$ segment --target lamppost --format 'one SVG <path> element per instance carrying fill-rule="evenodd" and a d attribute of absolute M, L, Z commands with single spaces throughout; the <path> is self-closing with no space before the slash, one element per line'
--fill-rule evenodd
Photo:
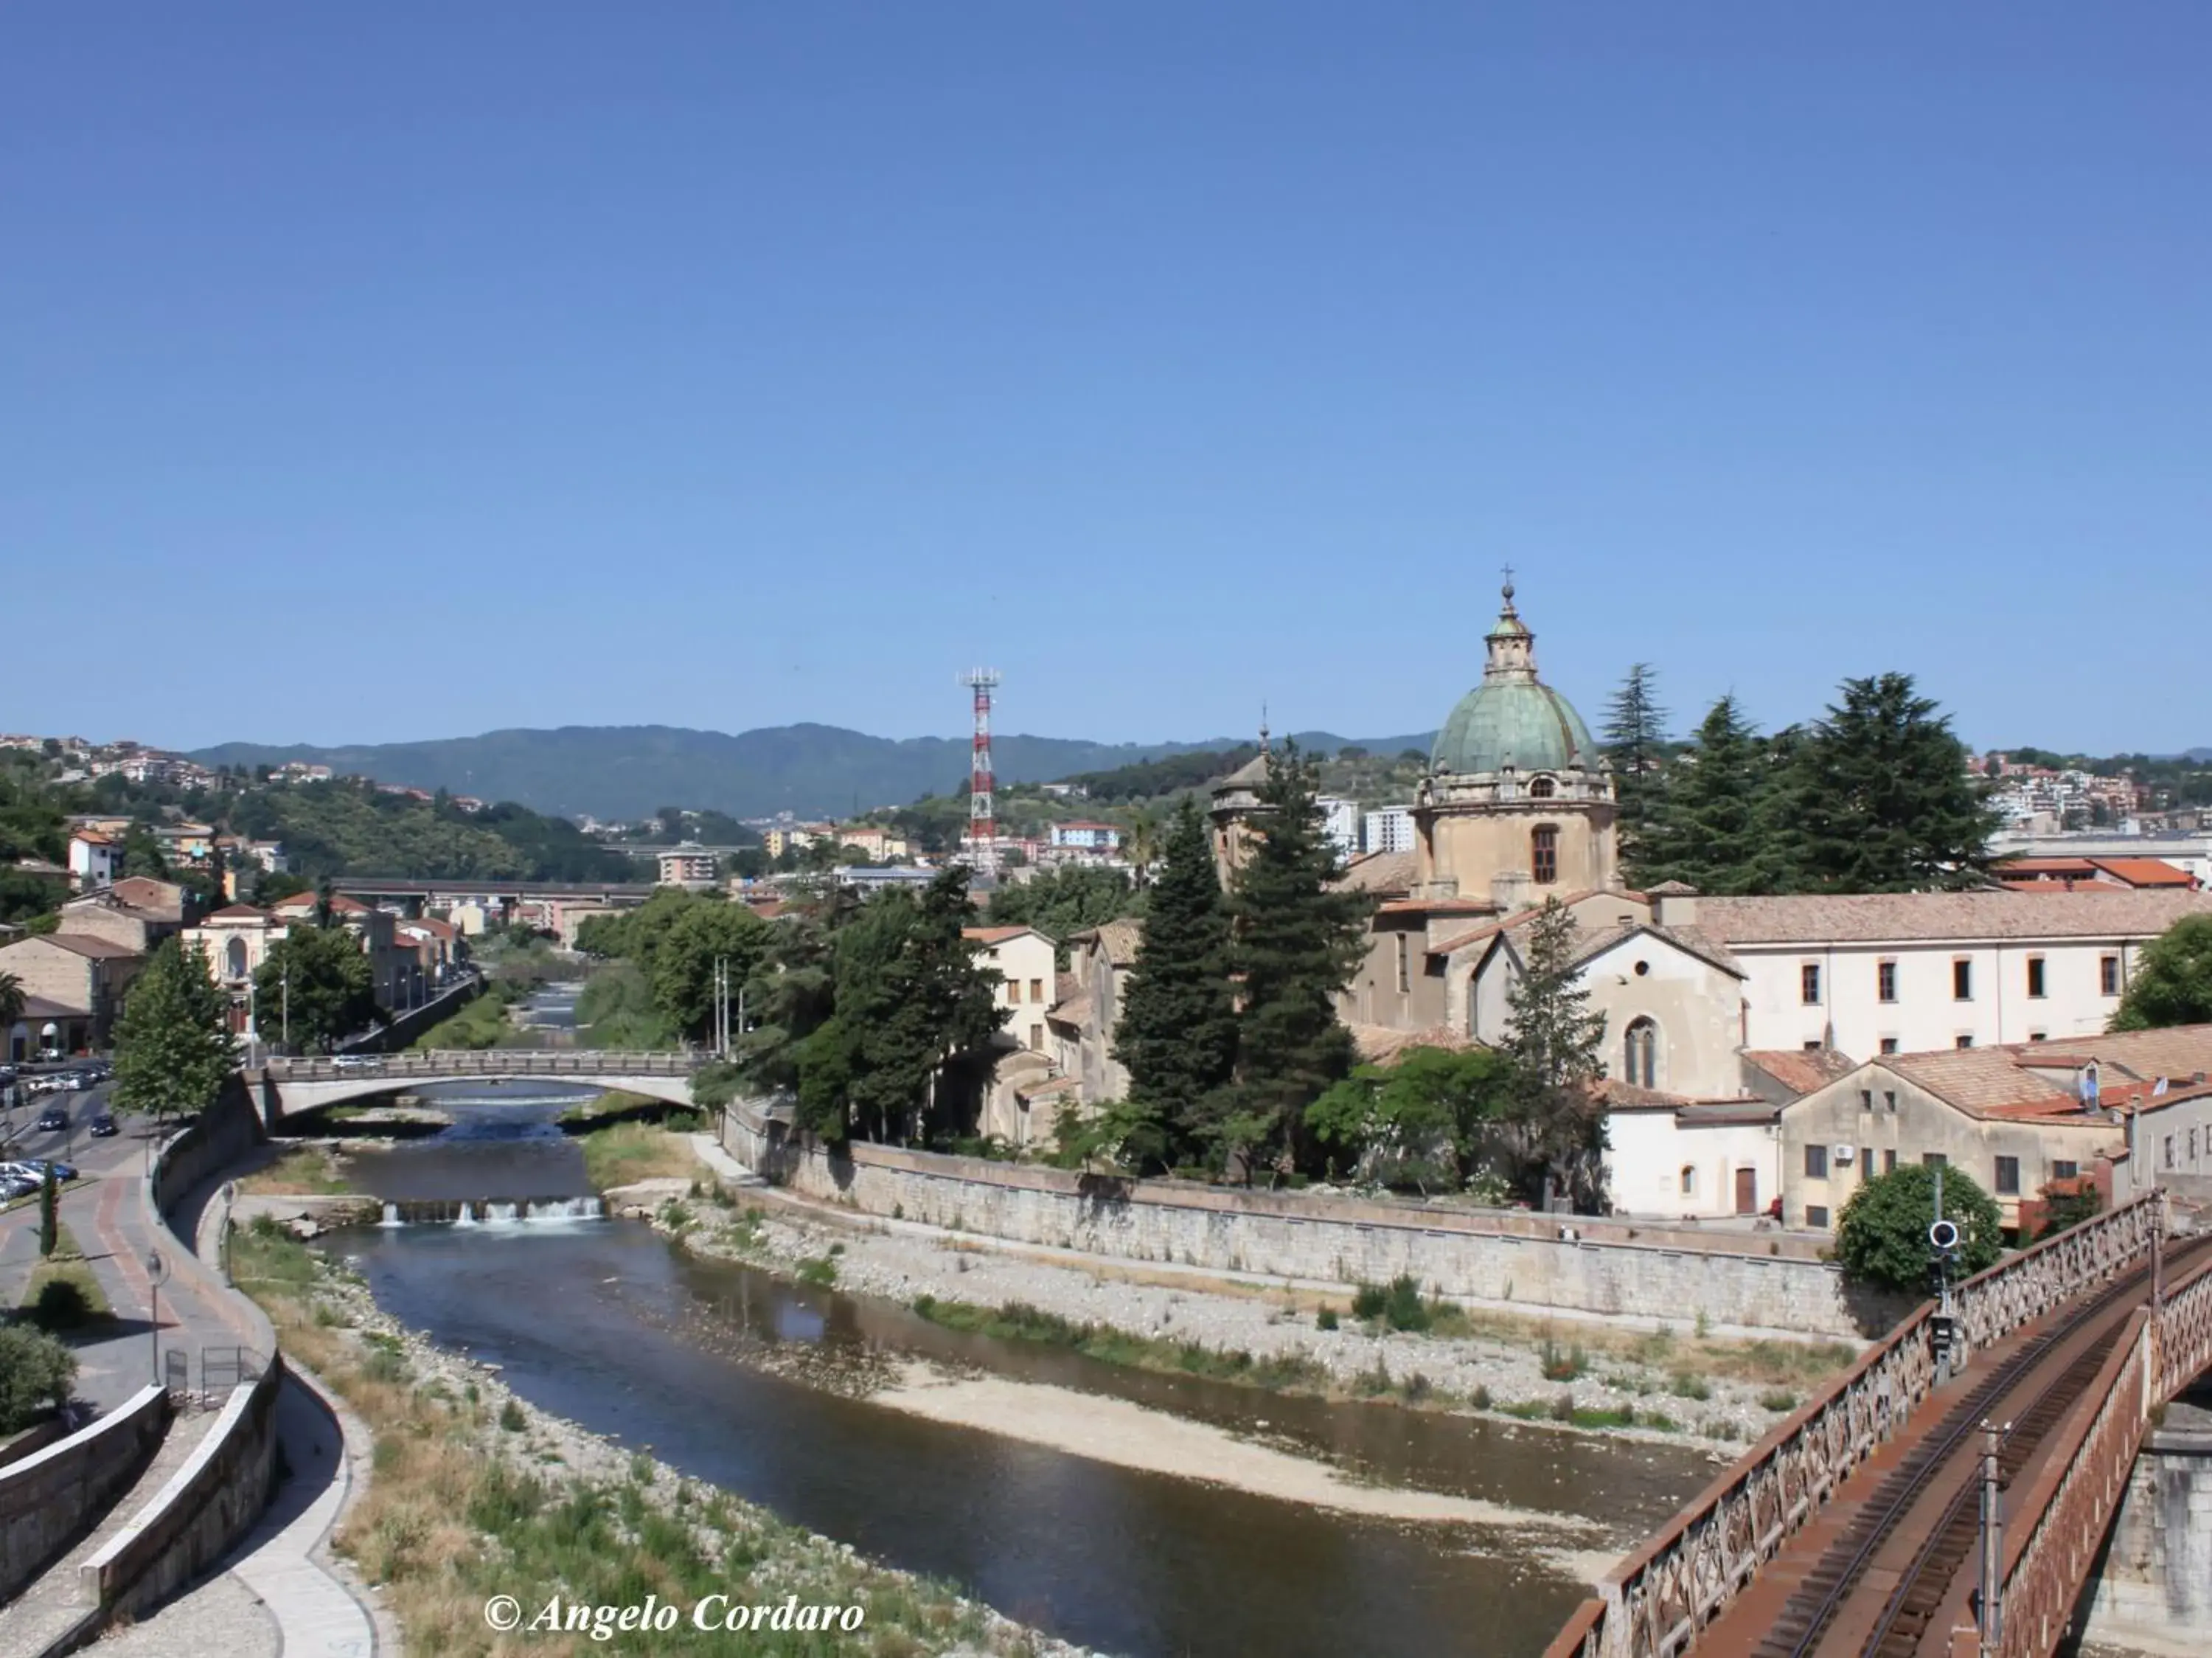
<path fill-rule="evenodd" d="M 167 1265 L 159 1251 L 149 1251 L 146 1262 L 149 1285 L 149 1326 L 153 1365 L 153 1379 L 157 1385 L 161 1380 L 159 1332 L 160 1327 L 158 1292 L 167 1274 Z"/>

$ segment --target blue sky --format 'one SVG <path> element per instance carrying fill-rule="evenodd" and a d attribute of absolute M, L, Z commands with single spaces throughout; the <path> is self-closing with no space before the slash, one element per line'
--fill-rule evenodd
<path fill-rule="evenodd" d="M 1568 5 L 1047 4 L 15 4 L 0 9 L 0 552 L 10 666 L 0 727 L 155 741 L 392 741 L 519 725 L 661 722 L 731 729 L 811 718 L 897 736 L 962 728 L 961 667 L 1002 668 L 1001 728 L 1135 741 L 1278 727 L 1377 735 L 1431 726 L 1477 674 L 1502 563 L 1513 562 L 1545 673 L 1592 716 L 1632 660 L 1653 661 L 1681 725 L 1730 688 L 1764 725 L 1815 713 L 1843 675 L 1909 669 L 1977 741 L 2164 749 L 2212 741 L 2202 672 L 2212 512 L 2212 102 L 2203 95 L 2212 13 L 2199 4 Z"/>

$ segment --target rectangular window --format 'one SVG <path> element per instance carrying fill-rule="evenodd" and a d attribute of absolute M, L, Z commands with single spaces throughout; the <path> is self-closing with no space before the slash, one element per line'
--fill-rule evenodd
<path fill-rule="evenodd" d="M 1943 1153 L 1923 1153 L 1921 1159 L 1923 1166 L 1930 1168 L 1948 1167 L 1948 1157 Z"/>
<path fill-rule="evenodd" d="M 1898 1151 L 1893 1148 L 1884 1149 L 1883 1155 L 1883 1170 L 1885 1173 L 1893 1173 L 1898 1166 Z"/>
<path fill-rule="evenodd" d="M 1802 1044 L 1802 1050 L 1807 1052 L 1820 1052 L 1824 1045 L 1819 1039 L 1808 1039 Z"/>
<path fill-rule="evenodd" d="M 1807 963 L 1801 966 L 1801 1002 L 1806 1005 L 1817 1005 L 1820 1000 L 1820 968 L 1817 963 Z"/>
<path fill-rule="evenodd" d="M 2078 1176 L 2078 1163 L 2070 1160 L 2054 1160 L 2052 1166 L 2052 1179 L 2072 1179 Z"/>
<path fill-rule="evenodd" d="M 1397 990 L 1401 995 L 1410 990 L 1410 963 L 1409 942 L 1407 935 L 1400 932 L 1395 938 L 1395 965 Z"/>
<path fill-rule="evenodd" d="M 1826 1145 L 1808 1145 L 1804 1149 L 1804 1169 L 1806 1179 L 1826 1179 L 1828 1170 L 1828 1152 Z"/>
<path fill-rule="evenodd" d="M 2165 1167 L 2169 1169 L 2175 1167 L 2175 1137 L 2169 1135 L 2164 1137 L 2163 1146 Z"/>
<path fill-rule="evenodd" d="M 1899 1050 L 1899 1038 L 1891 1036 L 1880 1039 L 1880 1051 L 1883 1054 L 1896 1054 Z"/>
<path fill-rule="evenodd" d="M 2032 1043 L 2039 1043 L 2047 1039 L 2047 1033 L 2041 1031 L 2030 1031 L 2027 1039 Z"/>
<path fill-rule="evenodd" d="M 1808 1205 L 1806 1210 L 1806 1223 L 1808 1228 L 1817 1229 L 1825 1229 L 1830 1225 L 1829 1209 L 1821 1205 Z"/>
<path fill-rule="evenodd" d="M 2000 1155 L 1995 1159 L 1995 1192 L 2001 1196 L 2018 1196 L 2020 1192 L 2020 1164 L 2018 1157 Z"/>
<path fill-rule="evenodd" d="M 1872 1089 L 1861 1089 L 1860 1094 L 1861 1107 L 1863 1112 L 1872 1112 L 1874 1108 L 1874 1097 Z"/>
<path fill-rule="evenodd" d="M 1558 829 L 1555 826 L 1541 825 L 1531 831 L 1532 875 L 1535 884 L 1547 885 L 1556 882 L 1558 876 Z"/>
<path fill-rule="evenodd" d="M 1895 1090 L 1885 1090 L 1883 1094 L 1884 1108 L 1893 1114 L 1897 1109 L 1897 1095 Z"/>
<path fill-rule="evenodd" d="M 1960 1001 L 1972 1000 L 1972 962 L 1966 959 L 1958 959 L 1953 964 L 1954 999 Z"/>
<path fill-rule="evenodd" d="M 1893 1004 L 1897 1000 L 1897 964 L 1893 961 L 1884 960 L 1877 964 L 1877 995 L 1879 1002 Z"/>
<path fill-rule="evenodd" d="M 2120 992 L 2120 960 L 2118 955 L 2106 954 L 2100 959 L 2100 994 L 2108 997 L 2118 996 Z"/>
<path fill-rule="evenodd" d="M 1960 1034 L 1955 1038 L 1954 1045 L 1957 1049 L 1969 1049 L 1974 1045 L 1974 1037 L 1971 1034 Z"/>
<path fill-rule="evenodd" d="M 1043 980 L 1040 978 L 1032 978 L 1030 981 L 1030 999 L 1032 1003 L 1041 1003 L 1044 999 Z"/>
<path fill-rule="evenodd" d="M 2045 960 L 2041 957 L 2030 957 L 2027 964 L 2027 994 L 2031 998 L 2042 998 L 2045 997 Z"/>

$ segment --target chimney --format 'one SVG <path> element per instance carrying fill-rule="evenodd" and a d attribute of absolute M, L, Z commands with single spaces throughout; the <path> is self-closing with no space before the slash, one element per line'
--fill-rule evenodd
<path fill-rule="evenodd" d="M 1652 923 L 1662 928 L 1695 925 L 1698 915 L 1698 893 L 1681 882 L 1667 882 L 1649 894 Z"/>
<path fill-rule="evenodd" d="M 1493 875 L 1491 884 L 1492 900 L 1502 917 L 1510 917 L 1528 907 L 1528 892 L 1533 882 L 1531 875 L 1525 872 L 1508 870 Z"/>

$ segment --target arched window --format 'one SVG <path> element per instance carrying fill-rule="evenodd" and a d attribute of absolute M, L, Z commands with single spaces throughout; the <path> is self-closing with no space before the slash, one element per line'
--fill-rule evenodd
<path fill-rule="evenodd" d="M 1647 1088 L 1656 1088 L 1656 1025 L 1649 1016 L 1639 1016 L 1629 1025 L 1626 1033 L 1624 1080 L 1632 1086 Z"/>
<path fill-rule="evenodd" d="M 1538 885 L 1554 884 L 1558 878 L 1558 852 L 1559 830 L 1554 825 L 1539 825 L 1531 831 L 1531 864 L 1534 881 Z"/>
<path fill-rule="evenodd" d="M 247 972 L 247 950 L 244 940 L 234 937 L 228 942 L 225 952 L 225 970 L 227 978 L 233 980 L 244 979 Z"/>
<path fill-rule="evenodd" d="M 1532 781 L 1529 789 L 1531 798 L 1546 799 L 1553 798 L 1556 793 L 1556 783 L 1554 779 L 1547 776 L 1539 776 Z"/>
<path fill-rule="evenodd" d="M 1683 1165 L 1680 1171 L 1679 1181 L 1680 1195 L 1687 1198 L 1695 1198 L 1697 1192 L 1697 1173 L 1693 1165 Z"/>

